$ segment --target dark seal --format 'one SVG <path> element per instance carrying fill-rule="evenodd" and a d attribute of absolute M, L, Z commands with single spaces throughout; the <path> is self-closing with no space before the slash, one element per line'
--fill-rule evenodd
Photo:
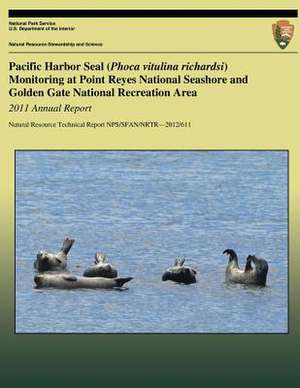
<path fill-rule="evenodd" d="M 175 259 L 174 266 L 169 268 L 164 273 L 162 277 L 162 281 L 165 281 L 170 280 L 179 283 L 187 284 L 191 284 L 196 282 L 196 271 L 193 269 L 189 267 L 184 265 L 185 259 L 186 258 L 181 258 L 179 257 Z"/>

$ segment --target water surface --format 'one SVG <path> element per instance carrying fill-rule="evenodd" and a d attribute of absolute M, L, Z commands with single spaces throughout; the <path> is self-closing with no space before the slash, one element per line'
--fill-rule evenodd
<path fill-rule="evenodd" d="M 260 152 L 134 151 L 51 151 L 17 152 L 17 205 L 16 288 L 16 332 L 97 332 L 101 333 L 128 332 L 198 332 L 202 333 L 251 332 L 287 332 L 287 154 L 283 152 Z M 126 291 L 34 289 L 33 261 L 38 250 L 56 251 L 60 246 L 65 235 L 76 239 L 69 258 L 69 271 L 80 275 L 92 263 L 96 251 L 104 252 L 119 271 L 120 276 L 134 276 Z M 228 258 L 221 253 L 227 248 L 233 248 L 239 253 L 242 267 L 248 254 L 255 254 L 269 260 L 268 287 L 260 288 L 224 284 L 224 273 Z M 162 272 L 172 264 L 176 256 L 186 256 L 186 262 L 198 270 L 198 283 L 187 286 L 161 281 Z"/>

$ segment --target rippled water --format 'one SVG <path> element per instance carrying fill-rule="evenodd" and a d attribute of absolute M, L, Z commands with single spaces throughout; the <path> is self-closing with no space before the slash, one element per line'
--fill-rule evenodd
<path fill-rule="evenodd" d="M 16 332 L 281 332 L 287 332 L 287 154 L 283 152 L 263 152 L 131 151 L 67 152 L 17 152 L 17 231 L 16 264 Z M 69 258 L 69 270 L 80 275 L 93 261 L 94 254 L 98 250 L 107 254 L 110 262 L 118 268 L 120 276 L 134 276 L 126 291 L 34 289 L 33 261 L 39 248 L 54 251 L 59 248 L 65 235 L 76 239 Z M 227 248 L 233 248 L 240 254 L 242 267 L 247 254 L 254 254 L 266 258 L 269 263 L 268 287 L 261 288 L 224 284 L 224 275 L 227 259 L 221 252 Z M 162 272 L 171 265 L 177 255 L 186 257 L 186 263 L 198 269 L 198 283 L 186 286 L 161 281 Z"/>

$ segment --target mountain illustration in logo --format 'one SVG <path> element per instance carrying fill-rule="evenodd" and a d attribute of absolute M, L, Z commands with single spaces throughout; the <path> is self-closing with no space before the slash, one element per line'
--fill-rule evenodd
<path fill-rule="evenodd" d="M 290 22 L 286 20 L 279 20 L 281 21 L 277 21 L 277 23 L 272 25 L 272 29 L 274 38 L 276 42 L 281 49 L 285 49 L 288 45 L 292 38 L 294 33 L 294 25 L 290 24 Z"/>

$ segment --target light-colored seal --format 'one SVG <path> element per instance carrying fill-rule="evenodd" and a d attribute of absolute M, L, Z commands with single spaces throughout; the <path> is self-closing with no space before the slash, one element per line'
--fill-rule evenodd
<path fill-rule="evenodd" d="M 66 269 L 67 265 L 67 255 L 75 241 L 74 239 L 65 238 L 62 247 L 58 253 L 49 253 L 45 251 L 41 251 L 37 253 L 37 257 L 34 263 L 34 267 L 37 271 L 41 272 L 48 271 L 62 271 Z"/>
<path fill-rule="evenodd" d="M 179 283 L 189 284 L 197 282 L 196 281 L 196 271 L 190 267 L 184 266 L 185 258 L 181 258 L 179 257 L 175 259 L 174 266 L 168 269 L 164 273 L 162 277 L 162 281 L 170 280 Z"/>
<path fill-rule="evenodd" d="M 106 262 L 107 258 L 106 255 L 96 252 L 95 257 L 94 266 L 88 268 L 84 271 L 83 276 L 88 277 L 98 277 L 111 278 L 115 278 L 119 275 L 117 271 L 110 263 Z"/>
<path fill-rule="evenodd" d="M 118 288 L 122 287 L 125 283 L 133 279 L 132 277 L 122 278 L 115 278 L 113 279 L 97 277 L 87 277 L 79 276 L 68 274 L 38 274 L 33 278 L 36 284 L 36 288 L 46 288 L 69 289 L 78 289 L 82 288 L 91 289 L 109 289 Z"/>
<path fill-rule="evenodd" d="M 225 281 L 229 282 L 253 285 L 265 286 L 267 278 L 268 269 L 268 265 L 267 261 L 261 258 L 258 258 L 254 255 L 249 255 L 247 258 L 245 268 L 244 270 L 240 269 L 238 262 L 238 258 L 236 252 L 231 249 L 227 249 L 222 253 L 228 255 L 229 259 L 225 275 Z"/>

